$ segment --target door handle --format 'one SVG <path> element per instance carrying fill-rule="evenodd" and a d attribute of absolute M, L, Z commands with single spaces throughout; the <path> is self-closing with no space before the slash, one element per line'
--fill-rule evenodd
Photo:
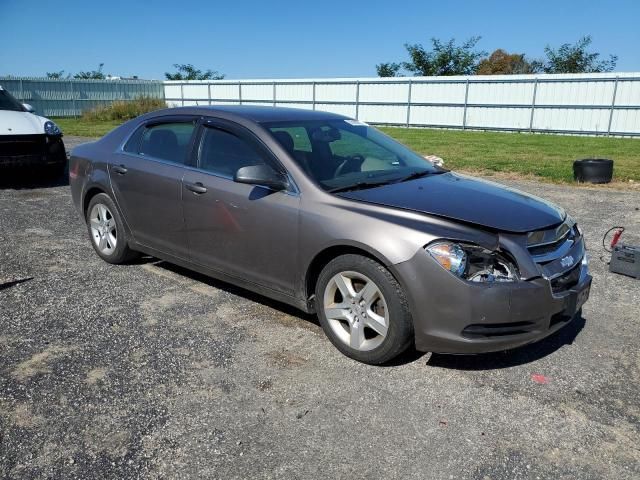
<path fill-rule="evenodd" d="M 127 169 L 124 165 L 120 164 L 122 165 L 112 167 L 113 171 L 117 173 L 118 174 L 122 175 L 126 174 L 128 170 Z"/>
<path fill-rule="evenodd" d="M 197 183 L 185 183 L 185 188 L 186 188 L 196 194 L 203 194 L 207 192 L 207 188 L 203 186 L 204 185 L 200 182 L 195 182 Z"/>

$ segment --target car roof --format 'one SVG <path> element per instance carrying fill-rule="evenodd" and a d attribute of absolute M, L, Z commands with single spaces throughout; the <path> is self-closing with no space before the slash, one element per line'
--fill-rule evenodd
<path fill-rule="evenodd" d="M 215 115 L 216 112 L 224 113 L 261 123 L 287 121 L 346 119 L 349 117 L 333 113 L 316 110 L 282 107 L 247 105 L 216 105 L 214 106 L 193 106 L 177 107 L 163 110 L 156 113 L 166 115 L 177 113 L 183 113 L 209 115 Z"/>

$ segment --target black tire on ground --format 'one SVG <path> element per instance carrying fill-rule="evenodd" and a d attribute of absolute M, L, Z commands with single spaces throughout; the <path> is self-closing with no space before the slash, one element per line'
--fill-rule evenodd
<path fill-rule="evenodd" d="M 128 244 L 129 240 L 121 217 L 112 199 L 106 193 L 100 193 L 91 198 L 85 213 L 85 219 L 91 244 L 98 255 L 105 261 L 112 264 L 121 264 L 126 263 L 138 257 L 139 253 L 130 249 Z M 100 204 L 107 207 L 116 223 L 116 246 L 112 253 L 107 255 L 100 251 L 93 238 L 90 223 L 90 214 L 94 206 Z"/>
<path fill-rule="evenodd" d="M 347 356 L 361 362 L 376 365 L 385 363 L 407 350 L 414 343 L 414 334 L 412 317 L 404 291 L 392 274 L 382 265 L 373 259 L 355 254 L 347 254 L 335 258 L 325 266 L 318 278 L 315 291 L 315 307 L 321 325 L 326 335 L 338 350 Z M 323 301 L 325 289 L 333 277 L 338 273 L 350 271 L 358 273 L 367 277 L 377 285 L 385 299 L 389 316 L 389 322 L 387 334 L 382 343 L 371 351 L 359 351 L 341 341 L 330 326 L 324 311 Z"/>

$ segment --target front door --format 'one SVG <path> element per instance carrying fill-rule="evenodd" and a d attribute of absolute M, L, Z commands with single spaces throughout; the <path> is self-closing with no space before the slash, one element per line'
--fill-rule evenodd
<path fill-rule="evenodd" d="M 145 125 L 133 135 L 122 152 L 118 153 L 110 166 L 110 176 L 116 198 L 134 238 L 138 243 L 156 250 L 183 258 L 188 258 L 188 249 L 181 202 L 181 183 L 185 170 L 185 164 L 190 152 L 196 119 L 182 117 Z"/>
<path fill-rule="evenodd" d="M 183 201 L 184 215 L 192 261 L 260 285 L 285 293 L 292 294 L 294 289 L 298 251 L 298 220 L 299 198 L 297 193 L 284 191 L 274 192 L 264 187 L 237 183 L 233 181 L 234 174 L 240 167 L 266 163 L 278 169 L 282 169 L 268 152 L 258 145 L 249 133 L 228 123 L 215 123 L 210 121 L 203 125 L 197 153 L 197 169 L 187 169 L 183 179 Z"/>

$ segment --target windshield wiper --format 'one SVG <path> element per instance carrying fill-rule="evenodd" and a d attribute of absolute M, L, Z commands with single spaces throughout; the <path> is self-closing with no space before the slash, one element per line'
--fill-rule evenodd
<path fill-rule="evenodd" d="M 379 186 L 386 185 L 393 182 L 386 180 L 385 181 L 371 182 L 360 182 L 353 184 L 345 186 L 332 188 L 327 190 L 327 192 L 332 193 L 344 192 L 348 191 L 365 189 L 367 188 L 371 188 Z"/>
<path fill-rule="evenodd" d="M 395 183 L 399 183 L 419 178 L 425 177 L 425 176 L 441 174 L 447 172 L 444 170 L 440 171 L 440 170 L 433 171 L 425 170 L 424 171 L 420 171 L 414 172 L 396 181 Z"/>

